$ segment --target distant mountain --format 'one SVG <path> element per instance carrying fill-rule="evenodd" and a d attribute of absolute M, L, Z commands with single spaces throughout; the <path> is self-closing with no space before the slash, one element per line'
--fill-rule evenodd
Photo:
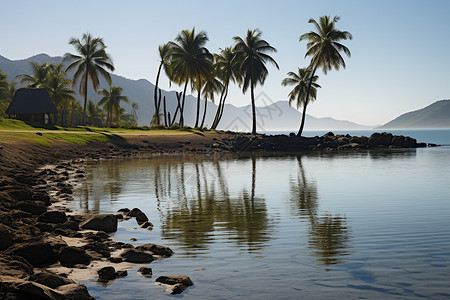
<path fill-rule="evenodd" d="M 257 131 L 297 131 L 301 121 L 301 112 L 289 106 L 287 101 L 272 102 L 264 98 L 264 92 L 256 96 L 265 106 L 257 108 Z M 148 125 L 154 113 L 153 95 L 154 91 L 154 84 L 144 79 L 134 80 L 111 74 L 113 85 L 124 87 L 123 95 L 127 95 L 131 102 L 135 102 L 139 104 L 138 115 L 138 125 Z M 238 107 L 226 103 L 224 110 L 224 115 L 217 129 L 241 131 L 251 131 L 252 118 L 250 105 Z M 62 57 L 51 57 L 46 54 L 41 54 L 25 59 L 12 61 L 0 55 L 0 70 L 8 75 L 10 82 L 17 74 L 31 74 L 30 60 L 39 63 L 51 63 L 58 64 L 62 62 Z M 371 129 L 372 127 L 360 125 L 347 121 L 342 121 L 329 118 L 316 118 L 307 114 L 306 119 L 305 130 L 358 130 Z M 196 98 L 187 94 L 185 108 L 185 124 L 191 126 L 195 124 Z M 177 102 L 175 91 L 168 91 L 162 90 L 162 96 L 166 96 L 167 110 L 174 114 Z M 213 121 L 217 107 L 214 103 L 208 102 L 205 126 L 210 126 Z M 101 99 L 89 85 L 88 96 L 96 103 Z M 101 78 L 100 83 L 100 89 L 108 88 L 107 83 Z M 131 111 L 131 103 L 122 105 L 127 111 Z M 69 79 L 73 77 L 73 71 L 68 74 Z M 203 113 L 203 99 L 200 112 Z"/>
<path fill-rule="evenodd" d="M 450 100 L 440 100 L 422 109 L 410 112 L 403 114 L 395 119 L 377 128 L 378 129 L 435 129 L 450 128 Z"/>

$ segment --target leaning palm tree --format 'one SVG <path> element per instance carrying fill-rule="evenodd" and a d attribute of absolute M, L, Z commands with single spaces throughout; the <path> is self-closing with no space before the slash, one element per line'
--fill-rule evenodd
<path fill-rule="evenodd" d="M 240 67 L 243 78 L 243 92 L 245 93 L 250 86 L 251 94 L 252 114 L 253 118 L 252 127 L 252 133 L 256 134 L 256 109 L 254 95 L 254 89 L 259 82 L 262 86 L 263 85 L 268 74 L 268 71 L 265 65 L 268 62 L 273 64 L 279 69 L 278 65 L 274 59 L 266 53 L 269 52 L 274 52 L 278 51 L 266 41 L 261 38 L 262 33 L 259 29 L 253 30 L 248 29 L 245 40 L 238 36 L 234 37 L 236 53 L 241 62 Z"/>
<path fill-rule="evenodd" d="M 212 55 L 204 46 L 208 40 L 206 32 L 202 31 L 195 35 L 195 27 L 191 31 L 187 30 L 184 30 L 175 38 L 175 42 L 169 42 L 170 49 L 167 55 L 168 63 L 170 66 L 169 75 L 168 73 L 169 79 L 179 85 L 184 84 L 183 97 L 180 106 L 179 105 L 180 117 L 179 122 L 180 126 L 184 126 L 184 107 L 186 91 L 188 83 L 194 84 L 195 80 L 203 80 L 209 76 L 209 72 L 213 57 Z M 199 98 L 197 104 L 197 119 L 198 121 L 199 109 Z"/>
<path fill-rule="evenodd" d="M 220 54 L 214 54 L 215 62 L 215 67 L 217 75 L 222 82 L 223 87 L 219 101 L 216 113 L 211 129 L 216 129 L 222 117 L 226 98 L 228 94 L 228 90 L 230 81 L 240 83 L 242 82 L 242 77 L 240 73 L 240 63 L 238 59 L 234 48 L 230 47 L 221 50 Z"/>
<path fill-rule="evenodd" d="M 301 121 L 300 132 L 302 132 L 304 126 L 306 114 L 306 109 L 308 104 L 316 99 L 317 93 L 317 88 L 321 87 L 315 82 L 318 80 L 318 76 L 314 74 L 313 78 L 310 78 L 312 71 L 310 67 L 306 68 L 298 68 L 298 73 L 292 72 L 287 73 L 288 77 L 282 80 L 282 86 L 294 86 L 293 90 L 289 94 L 289 105 L 291 106 L 295 101 L 297 109 L 303 106 L 302 120 Z M 312 82 L 310 89 L 309 86 L 310 80 Z M 309 89 L 309 97 L 306 96 Z"/>
<path fill-rule="evenodd" d="M 26 74 L 20 74 L 15 77 L 20 80 L 20 84 L 26 84 L 26 87 L 33 88 L 40 88 L 44 87 L 51 64 L 46 63 L 40 64 L 37 63 L 33 61 L 30 62 L 32 69 L 32 75 Z"/>
<path fill-rule="evenodd" d="M 81 76 L 79 91 L 80 95 L 84 96 L 83 117 L 82 125 L 86 125 L 86 113 L 87 97 L 88 81 L 91 81 L 95 93 L 100 84 L 99 78 L 99 74 L 106 79 L 107 83 L 111 86 L 111 77 L 107 70 L 114 71 L 114 68 L 112 60 L 105 50 L 106 46 L 100 37 L 93 38 L 89 33 L 84 33 L 81 40 L 74 38 L 70 39 L 69 44 L 74 46 L 79 55 L 68 53 L 64 54 L 64 61 L 69 61 L 72 63 L 67 67 L 66 72 L 76 68 L 72 85 L 74 88 Z"/>
<path fill-rule="evenodd" d="M 159 53 L 161 60 L 160 65 L 158 69 L 155 86 L 154 93 L 154 101 L 155 111 L 159 111 L 160 109 L 161 101 L 160 97 L 158 100 L 158 90 L 160 73 L 163 66 L 164 66 L 167 74 L 167 64 L 166 57 L 168 53 L 170 48 L 169 44 L 165 44 L 161 45 L 158 47 Z M 157 118 L 155 122 L 159 125 L 161 121 L 159 115 L 160 114 L 156 114 Z"/>
<path fill-rule="evenodd" d="M 324 74 L 333 69 L 339 70 L 341 66 L 344 68 L 346 67 L 345 62 L 340 52 L 344 52 L 349 58 L 351 55 L 350 50 L 340 42 L 343 40 L 352 40 L 352 35 L 346 31 L 341 31 L 335 28 L 335 24 L 339 21 L 340 18 L 336 16 L 331 21 L 329 16 L 326 15 L 319 18 L 319 22 L 311 18 L 308 22 L 314 24 L 316 31 L 311 31 L 300 36 L 299 41 L 307 40 L 307 51 L 304 57 L 311 56 L 311 60 L 310 65 L 312 69 L 312 73 L 310 77 L 305 103 L 308 103 L 313 80 L 315 74 L 318 68 L 321 68 Z M 302 126 L 297 134 L 301 136 L 303 128 Z"/>
<path fill-rule="evenodd" d="M 57 65 L 51 65 L 48 72 L 47 76 L 47 80 L 45 81 L 44 86 L 48 92 L 53 102 L 58 109 L 68 100 L 75 99 L 74 95 L 75 93 L 72 89 L 68 87 L 72 81 L 69 79 L 65 78 L 66 73 L 62 70 L 64 66 L 65 65 L 61 64 Z"/>
<path fill-rule="evenodd" d="M 112 125 L 119 126 L 120 124 L 120 119 L 121 111 L 120 102 L 122 101 L 128 104 L 129 100 L 128 97 L 122 95 L 123 89 L 122 87 L 111 86 L 109 90 L 103 89 L 97 93 L 102 96 L 102 97 L 98 103 L 98 105 L 103 106 L 103 107 L 107 114 L 107 119 L 106 121 L 108 127 Z"/>

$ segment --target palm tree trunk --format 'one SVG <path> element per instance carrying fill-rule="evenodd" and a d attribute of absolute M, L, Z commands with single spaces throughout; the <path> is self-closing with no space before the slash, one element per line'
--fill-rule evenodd
<path fill-rule="evenodd" d="M 228 94 L 228 85 L 222 102 L 222 103 L 219 117 L 217 123 L 217 127 L 223 115 L 225 102 Z"/>
<path fill-rule="evenodd" d="M 154 100 L 155 112 L 158 112 L 159 108 L 158 101 L 158 96 L 157 94 L 159 81 L 160 73 L 163 65 L 163 61 L 162 60 L 158 70 L 155 86 L 154 95 Z M 157 119 L 158 125 L 160 124 L 159 115 L 158 113 L 156 117 Z M 160 99 L 159 100 L 160 102 Z"/>
<path fill-rule="evenodd" d="M 87 99 L 87 95 L 88 77 L 88 73 L 86 69 L 85 76 L 85 92 L 84 99 L 83 114 L 83 118 L 82 120 L 83 126 L 86 126 L 86 115 Z"/>
<path fill-rule="evenodd" d="M 200 101 L 201 89 L 199 86 L 198 89 L 197 104 L 196 119 L 195 123 L 194 128 L 197 128 L 198 126 L 199 117 L 200 109 Z M 199 84 L 200 86 L 200 83 Z"/>
<path fill-rule="evenodd" d="M 188 81 L 186 81 L 184 89 L 183 94 L 182 102 L 180 108 L 180 119 L 179 123 L 180 127 L 183 127 L 184 125 L 184 111 L 185 97 Z"/>
<path fill-rule="evenodd" d="M 168 127 L 167 113 L 166 106 L 166 98 L 164 95 L 163 99 L 163 103 L 164 117 L 164 121 L 165 127 Z"/>
<path fill-rule="evenodd" d="M 298 133 L 297 136 L 301 136 L 302 134 L 305 120 L 306 112 L 306 106 L 308 105 L 309 101 L 310 90 L 311 88 L 314 76 L 317 69 L 317 66 L 316 66 L 313 71 L 310 78 L 308 86 L 304 108 L 302 116 L 302 120 L 300 128 Z"/>
<path fill-rule="evenodd" d="M 301 135 L 303 131 L 306 115 L 306 109 L 307 105 L 306 102 L 303 106 L 303 110 L 301 123 L 299 131 L 297 135 L 300 136 L 301 136 Z"/>
<path fill-rule="evenodd" d="M 202 120 L 200 127 L 201 128 L 203 128 L 204 123 L 206 115 L 207 107 L 207 101 L 208 103 L 206 96 L 205 98 L 205 102 L 203 115 Z"/>
<path fill-rule="evenodd" d="M 253 118 L 252 125 L 252 134 L 256 134 L 256 111 L 255 104 L 254 93 L 254 89 L 253 80 L 251 80 L 251 95 L 252 113 L 252 120 Z"/>
<path fill-rule="evenodd" d="M 220 113 L 220 110 L 223 99 L 223 97 L 225 93 L 225 85 L 222 90 L 222 91 L 219 102 L 215 116 L 214 120 L 212 124 L 211 129 L 215 129 L 217 126 Z"/>

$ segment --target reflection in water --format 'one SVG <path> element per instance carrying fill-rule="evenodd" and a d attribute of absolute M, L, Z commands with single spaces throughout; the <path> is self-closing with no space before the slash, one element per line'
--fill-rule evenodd
<path fill-rule="evenodd" d="M 306 219 L 309 223 L 309 245 L 315 250 L 315 255 L 319 257 L 318 260 L 326 266 L 343 262 L 341 256 L 348 255 L 349 231 L 346 224 L 346 218 L 338 215 L 336 216 L 329 214 L 322 216 L 318 215 L 318 197 L 317 186 L 315 182 L 307 180 L 302 162 L 301 156 L 297 156 L 298 166 L 298 172 L 296 180 L 291 178 L 290 186 L 291 196 L 291 201 L 295 207 L 294 212 L 298 213 L 301 218 Z"/>
<path fill-rule="evenodd" d="M 155 192 L 158 202 L 170 198 L 174 206 L 161 212 L 162 220 L 162 234 L 165 238 L 174 239 L 181 242 L 187 254 L 193 256 L 200 250 L 207 250 L 209 244 L 222 240 L 228 241 L 251 253 L 257 253 L 269 238 L 270 223 L 264 198 L 255 196 L 256 174 L 256 161 L 255 157 L 252 161 L 252 182 L 250 192 L 245 189 L 235 195 L 230 194 L 227 181 L 221 169 L 221 161 L 206 162 L 202 161 L 197 161 L 190 163 L 183 162 L 175 165 L 168 164 L 155 169 Z M 171 197 L 170 190 L 176 190 L 176 201 Z M 190 192 L 187 192 L 186 185 L 190 187 Z M 189 166 L 190 174 L 185 170 Z M 221 233 L 220 240 L 216 237 Z"/>

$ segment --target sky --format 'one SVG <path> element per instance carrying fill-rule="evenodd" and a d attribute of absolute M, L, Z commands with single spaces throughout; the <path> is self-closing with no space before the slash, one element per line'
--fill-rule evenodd
<path fill-rule="evenodd" d="M 71 37 L 81 38 L 82 34 L 87 32 L 102 37 L 114 62 L 115 74 L 132 79 L 147 79 L 154 84 L 159 64 L 158 46 L 174 39 L 181 30 L 193 28 L 207 32 L 209 40 L 206 46 L 210 52 L 217 53 L 220 49 L 233 45 L 233 36 L 245 37 L 247 29 L 260 29 L 264 39 L 278 50 L 271 55 L 277 62 L 281 69 L 268 65 L 269 74 L 263 86 L 258 86 L 254 95 L 267 95 L 257 98 L 256 104 L 261 106 L 270 101 L 287 100 L 291 88 L 281 86 L 281 81 L 289 72 L 308 65 L 309 58 L 305 59 L 306 41 L 299 42 L 299 36 L 314 29 L 307 21 L 311 18 L 317 19 L 322 15 L 339 16 L 338 29 L 348 31 L 353 35 L 353 40 L 342 42 L 351 50 L 351 58 L 345 57 L 346 68 L 324 74 L 320 71 L 318 83 L 323 87 L 318 91 L 317 100 L 309 105 L 307 113 L 316 117 L 330 117 L 340 120 L 347 120 L 366 125 L 381 125 L 406 112 L 423 108 L 439 100 L 450 98 L 450 0 L 388 0 L 366 1 L 359 0 L 273 1 L 260 0 L 256 1 L 229 0 L 225 1 L 198 0 L 182 1 L 144 1 L 86 0 L 68 1 L 46 0 L 1 0 L 0 55 L 12 60 L 24 59 L 40 53 L 46 53 L 51 56 L 61 56 L 68 52 L 74 53 L 74 48 L 67 43 Z M 243 94 L 239 87 L 233 86 L 226 101 L 236 106 L 244 106 L 250 104 L 250 92 Z M 183 90 L 175 85 L 169 86 L 168 77 L 162 76 L 160 87 L 167 90 Z"/>

